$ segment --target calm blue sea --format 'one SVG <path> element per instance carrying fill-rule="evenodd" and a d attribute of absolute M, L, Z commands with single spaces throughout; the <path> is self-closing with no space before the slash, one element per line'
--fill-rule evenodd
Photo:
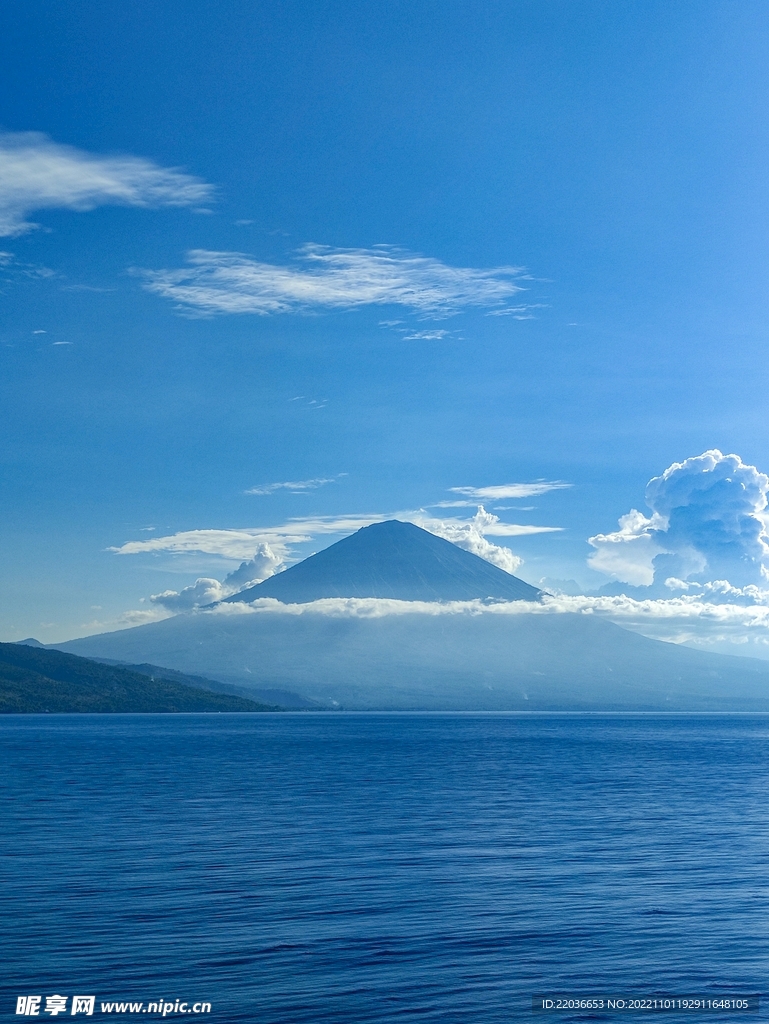
<path fill-rule="evenodd" d="M 41 1020 L 48 995 L 96 995 L 94 1018 L 107 1019 L 102 1001 L 211 1002 L 210 1022 L 483 1022 L 645 1019 L 649 1014 L 532 1015 L 531 994 L 697 994 L 715 998 L 769 990 L 769 718 L 758 716 L 626 716 L 306 713 L 261 715 L 5 716 L 0 720 L 2 783 L 0 926 L 1 1018 L 15 1021 L 17 995 L 40 994 Z M 758 1013 L 678 1014 L 674 1020 L 769 1020 L 769 998 Z"/>

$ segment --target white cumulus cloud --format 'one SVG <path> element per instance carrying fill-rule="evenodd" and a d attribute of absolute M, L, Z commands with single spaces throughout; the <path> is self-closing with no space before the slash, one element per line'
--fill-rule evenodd
<path fill-rule="evenodd" d="M 57 208 L 86 211 L 101 205 L 124 205 L 142 207 L 177 206 L 196 206 L 211 199 L 214 191 L 209 184 L 176 168 L 164 168 L 149 160 L 133 156 L 102 156 L 57 143 L 41 132 L 0 133 L 0 236 L 10 237 L 20 235 L 36 227 L 28 218 L 34 211 Z"/>
<path fill-rule="evenodd" d="M 507 572 L 514 574 L 524 561 L 509 548 L 494 544 L 486 539 L 485 534 L 508 524 L 500 524 L 499 518 L 487 511 L 480 505 L 476 514 L 471 520 L 451 519 L 443 520 L 425 517 L 416 519 L 416 524 L 436 535 L 486 560 Z"/>
<path fill-rule="evenodd" d="M 619 518 L 619 529 L 613 533 L 596 535 L 588 539 L 595 551 L 588 560 L 591 567 L 608 575 L 613 579 L 636 586 L 650 586 L 654 580 L 654 559 L 663 549 L 656 540 L 656 533 L 665 526 L 665 520 L 656 514 L 648 518 L 636 509 Z"/>
<path fill-rule="evenodd" d="M 595 551 L 589 560 L 591 566 L 622 582 L 637 586 L 660 586 L 670 579 L 704 584 L 716 580 L 725 580 L 735 587 L 758 586 L 766 580 L 766 566 L 769 560 L 766 526 L 767 493 L 769 489 L 769 477 L 743 462 L 737 454 L 725 455 L 715 449 L 672 465 L 646 486 L 646 501 L 653 514 L 649 517 L 634 509 L 619 520 L 619 531 L 588 538 Z"/>
<path fill-rule="evenodd" d="M 248 585 L 261 582 L 275 574 L 283 566 L 283 560 L 268 543 L 260 543 L 257 547 L 255 554 L 250 560 L 243 561 L 238 568 L 226 576 L 223 585 L 232 593 Z"/>
<path fill-rule="evenodd" d="M 243 562 L 221 582 L 213 578 L 199 578 L 191 585 L 179 591 L 169 590 L 151 596 L 150 601 L 174 613 L 188 611 L 218 602 L 231 595 L 235 594 L 244 587 L 261 582 L 273 575 L 282 565 L 282 558 L 266 543 L 260 543 L 251 559 Z"/>
<path fill-rule="evenodd" d="M 151 596 L 151 602 L 175 613 L 184 612 L 222 600 L 229 592 L 220 582 L 212 578 L 198 578 L 195 583 L 185 588 L 180 592 L 169 590 Z"/>
<path fill-rule="evenodd" d="M 425 315 L 447 315 L 467 307 L 500 306 L 523 288 L 515 281 L 522 269 L 503 266 L 490 269 L 451 267 L 437 260 L 383 245 L 370 249 L 344 249 L 307 243 L 298 252 L 292 265 L 278 265 L 261 262 L 244 253 L 190 250 L 185 268 L 139 271 L 148 290 L 175 302 L 179 308 L 202 315 L 247 313 L 265 315 L 319 309 L 349 309 L 371 305 L 399 305 Z"/>

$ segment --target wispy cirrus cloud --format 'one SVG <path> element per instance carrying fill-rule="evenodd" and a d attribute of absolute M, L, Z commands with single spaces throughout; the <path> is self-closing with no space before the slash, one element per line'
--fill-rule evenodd
<path fill-rule="evenodd" d="M 86 211 L 101 205 L 124 205 L 140 207 L 180 206 L 198 206 L 213 198 L 213 189 L 211 185 L 176 168 L 164 168 L 147 159 L 128 155 L 102 156 L 57 143 L 41 132 L 0 133 L 0 236 L 11 237 L 23 234 L 39 226 L 27 219 L 33 211 L 56 208 Z"/>
<path fill-rule="evenodd" d="M 517 320 L 525 320 L 536 319 L 536 315 L 531 311 L 537 309 L 547 308 L 547 304 L 541 303 L 532 303 L 530 304 L 523 304 L 490 311 L 485 315 L 494 316 L 509 316 Z"/>
<path fill-rule="evenodd" d="M 187 266 L 178 270 L 139 270 L 147 290 L 174 301 L 180 310 L 199 315 L 228 314 L 254 314 L 265 315 L 324 309 L 349 309 L 373 305 L 398 305 L 426 316 L 446 316 L 468 307 L 503 307 L 508 299 L 523 289 L 516 281 L 522 274 L 522 268 L 505 266 L 488 269 L 452 267 L 437 260 L 383 244 L 370 249 L 344 248 L 308 244 L 299 249 L 291 265 L 263 263 L 244 253 L 191 250 L 187 255 Z"/>
<path fill-rule="evenodd" d="M 454 333 L 443 329 L 414 331 L 413 332 L 404 334 L 404 340 L 411 341 L 440 341 Z"/>
<path fill-rule="evenodd" d="M 464 499 L 440 502 L 431 507 L 460 507 L 473 505 L 479 501 L 496 501 L 506 499 L 519 499 L 539 496 L 554 490 L 567 489 L 571 487 L 570 483 L 559 481 L 540 481 L 529 483 L 513 483 L 480 487 L 462 486 L 449 488 L 450 492 L 464 496 Z"/>
<path fill-rule="evenodd" d="M 4 280 L 16 280 L 25 278 L 36 280 L 52 279 L 58 277 L 57 272 L 43 265 L 31 263 L 18 259 L 13 253 L 5 251 L 0 253 L 0 267 L 5 273 Z M 3 214 L 1 201 L 2 183 L 0 178 L 0 234 L 2 234 L 2 218 Z M 2 169 L 0 166 L 0 174 Z"/>
<path fill-rule="evenodd" d="M 347 474 L 340 474 L 331 478 L 317 478 L 299 481 L 289 481 L 273 483 L 256 486 L 245 491 L 246 494 L 253 495 L 269 495 L 281 490 L 285 490 L 291 493 L 306 493 L 330 483 L 334 483 L 339 477 Z"/>
<path fill-rule="evenodd" d="M 167 536 L 154 537 L 146 540 L 132 541 L 108 549 L 122 555 L 146 553 L 193 554 L 207 554 L 238 561 L 252 558 L 255 548 L 262 543 L 269 544 L 274 552 L 283 559 L 290 559 L 292 547 L 311 542 L 316 537 L 352 533 L 361 528 L 393 517 L 385 515 L 364 516 L 311 517 L 291 519 L 287 523 L 269 527 L 238 529 L 206 529 L 183 531 Z"/>
<path fill-rule="evenodd" d="M 440 328 L 419 329 L 400 319 L 384 320 L 379 322 L 379 326 L 384 329 L 388 329 L 400 334 L 405 341 L 442 341 L 448 337 L 457 336 L 458 332 Z"/>

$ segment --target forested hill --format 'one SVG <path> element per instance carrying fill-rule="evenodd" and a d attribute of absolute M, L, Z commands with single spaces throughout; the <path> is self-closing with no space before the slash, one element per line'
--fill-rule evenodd
<path fill-rule="evenodd" d="M 174 680 L 164 679 L 54 650 L 0 642 L 0 713 L 89 712 L 133 713 L 138 712 L 251 712 L 280 710 L 274 706 L 227 694 L 213 692 Z"/>

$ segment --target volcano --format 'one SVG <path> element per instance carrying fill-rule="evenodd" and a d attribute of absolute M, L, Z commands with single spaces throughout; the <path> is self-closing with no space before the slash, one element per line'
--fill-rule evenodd
<path fill-rule="evenodd" d="M 407 601 L 466 601 L 482 599 L 537 601 L 542 595 L 537 589 L 485 560 L 410 523 L 391 520 L 366 527 L 269 579 L 228 598 L 228 602 L 249 602 L 269 596 L 285 603 L 304 603 L 332 597 L 393 599 Z"/>
<path fill-rule="evenodd" d="M 214 606 L 146 625 L 71 641 L 56 647 L 81 656 L 135 664 L 146 663 L 218 681 L 254 699 L 291 706 L 337 709 L 504 711 L 769 711 L 769 662 L 707 653 L 641 636 L 591 614 L 559 612 L 537 589 L 472 554 L 409 523 L 390 521 L 367 527 L 285 571 Z"/>

